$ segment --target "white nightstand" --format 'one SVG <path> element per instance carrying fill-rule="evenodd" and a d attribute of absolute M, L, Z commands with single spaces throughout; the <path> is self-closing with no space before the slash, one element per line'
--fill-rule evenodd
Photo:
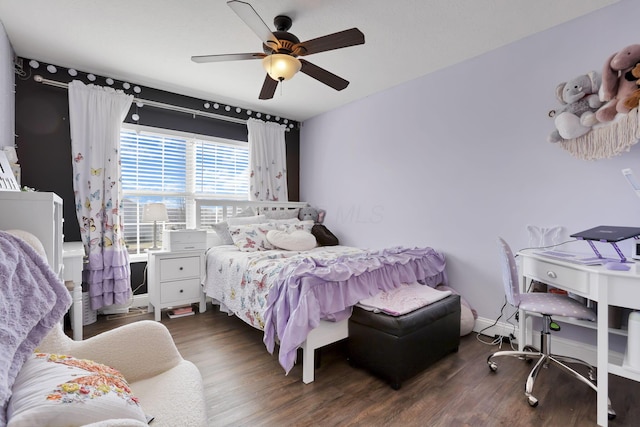
<path fill-rule="evenodd" d="M 202 313 L 206 310 L 205 297 L 201 284 L 204 276 L 204 251 L 148 251 L 148 280 L 149 312 L 154 311 L 156 322 L 161 320 L 161 308 L 176 307 L 190 304 L 199 301 L 199 312 Z"/>

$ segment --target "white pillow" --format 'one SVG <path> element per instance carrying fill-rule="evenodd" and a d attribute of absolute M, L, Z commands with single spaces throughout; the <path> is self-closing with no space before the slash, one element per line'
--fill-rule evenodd
<path fill-rule="evenodd" d="M 301 221 L 299 219 L 295 218 L 291 218 L 289 219 L 268 219 L 268 223 L 277 224 L 294 224 L 301 223 Z"/>
<path fill-rule="evenodd" d="M 311 233 L 301 230 L 295 230 L 290 233 L 280 230 L 269 230 L 266 236 L 269 243 L 278 248 L 293 251 L 305 251 L 313 249 L 317 246 L 317 242 L 315 238 Z"/>
<path fill-rule="evenodd" d="M 215 246 L 219 246 L 223 244 L 223 242 L 220 236 L 217 231 L 213 230 L 207 230 L 206 247 L 207 249 Z"/>
<path fill-rule="evenodd" d="M 213 224 L 211 227 L 215 232 L 219 238 L 221 242 L 220 244 L 225 245 L 230 245 L 234 243 L 229 232 L 228 225 L 226 221 L 221 222 Z"/>
<path fill-rule="evenodd" d="M 12 389 L 12 395 L 7 406 L 7 427 L 19 427 L 78 426 L 115 418 L 132 419 L 146 423 L 146 418 L 137 399 L 132 395 L 128 384 L 119 372 L 112 368 L 95 362 L 60 355 L 41 353 L 34 353 L 25 363 L 19 373 Z"/>
<path fill-rule="evenodd" d="M 254 215 L 256 216 L 240 217 L 235 217 L 227 218 L 226 222 L 229 226 L 234 225 L 239 225 L 256 224 L 268 222 L 267 216 L 263 215 Z"/>
<path fill-rule="evenodd" d="M 298 219 L 300 208 L 296 208 L 294 209 L 288 209 L 268 210 L 264 212 L 268 219 L 291 219 L 293 218 Z"/>

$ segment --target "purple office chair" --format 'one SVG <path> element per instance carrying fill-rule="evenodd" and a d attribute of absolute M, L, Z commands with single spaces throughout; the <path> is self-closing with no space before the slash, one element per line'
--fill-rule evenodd
<path fill-rule="evenodd" d="M 552 363 L 590 387 L 597 392 L 595 372 L 595 367 L 581 360 L 570 357 L 551 354 L 550 349 L 550 326 L 553 322 L 550 316 L 554 315 L 592 321 L 596 321 L 596 316 L 593 311 L 569 296 L 549 293 L 520 293 L 517 265 L 513 254 L 509 246 L 502 238 L 498 238 L 503 281 L 507 302 L 514 307 L 529 312 L 537 313 L 543 316 L 542 325 L 540 350 L 530 346 L 525 346 L 523 351 L 498 351 L 488 357 L 487 362 L 492 372 L 496 371 L 498 366 L 494 360 L 495 357 L 506 356 L 516 357 L 526 360 L 538 358 L 537 362 L 527 377 L 525 388 L 525 395 L 530 406 L 534 407 L 538 406 L 538 401 L 532 394 L 534 383 L 539 372 L 542 367 Z M 572 363 L 586 366 L 589 371 L 588 379 L 565 363 Z M 608 418 L 612 420 L 616 416 L 609 399 L 608 406 Z"/>

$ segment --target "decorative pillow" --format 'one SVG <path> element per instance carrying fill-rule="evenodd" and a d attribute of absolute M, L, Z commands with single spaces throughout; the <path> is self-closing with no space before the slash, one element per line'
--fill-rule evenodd
<path fill-rule="evenodd" d="M 249 217 L 257 215 L 257 214 L 253 208 L 252 207 L 248 207 L 246 208 L 235 215 L 234 217 Z"/>
<path fill-rule="evenodd" d="M 46 252 L 43 245 L 39 239 L 34 235 L 26 231 L 18 229 L 5 230 L 5 231 L 23 240 L 27 243 L 40 255 L 46 258 Z"/>
<path fill-rule="evenodd" d="M 302 231 L 308 232 L 310 233 L 313 226 L 314 222 L 309 220 L 303 221 L 297 221 L 289 223 L 281 223 L 277 228 L 283 231 L 290 233 L 297 230 Z"/>
<path fill-rule="evenodd" d="M 332 246 L 339 245 L 339 241 L 337 237 L 330 231 L 329 231 L 327 227 L 322 224 L 314 224 L 311 230 L 311 232 L 314 236 L 320 246 Z"/>
<path fill-rule="evenodd" d="M 206 239 L 206 247 L 207 249 L 212 247 L 217 246 L 223 245 L 222 240 L 217 232 L 213 230 L 207 230 Z"/>
<path fill-rule="evenodd" d="M 266 211 L 265 214 L 268 219 L 291 219 L 293 218 L 298 219 L 299 212 L 299 208 L 294 209 L 276 210 Z"/>
<path fill-rule="evenodd" d="M 296 218 L 291 218 L 289 219 L 270 219 L 269 218 L 268 223 L 273 224 L 298 224 L 302 221 Z"/>
<path fill-rule="evenodd" d="M 227 218 L 226 222 L 230 226 L 235 225 L 239 225 L 256 224 L 269 222 L 265 215 L 253 215 L 255 216 L 240 217 L 236 216 L 236 217 Z"/>
<path fill-rule="evenodd" d="M 280 230 L 269 230 L 267 233 L 267 240 L 274 246 L 278 248 L 293 251 L 306 251 L 315 248 L 317 244 L 315 237 L 309 232 L 301 230 L 295 230 L 290 233 Z"/>
<path fill-rule="evenodd" d="M 29 426 L 76 426 L 117 418 L 135 419 L 146 424 L 146 418 L 136 397 L 132 395 L 128 383 L 117 370 L 92 361 L 78 359 L 68 356 L 40 353 L 34 353 L 26 362 L 17 377 L 12 390 L 12 396 L 7 407 L 8 427 Z"/>
<path fill-rule="evenodd" d="M 216 232 L 221 241 L 221 245 L 230 245 L 234 244 L 233 240 L 231 237 L 228 227 L 228 223 L 225 221 L 218 223 L 212 225 L 213 230 Z"/>
<path fill-rule="evenodd" d="M 272 250 L 276 248 L 268 241 L 267 236 L 268 230 L 276 230 L 276 225 L 266 223 L 264 224 L 257 224 L 229 226 L 229 230 L 234 243 L 240 250 L 247 252 L 266 250 Z"/>

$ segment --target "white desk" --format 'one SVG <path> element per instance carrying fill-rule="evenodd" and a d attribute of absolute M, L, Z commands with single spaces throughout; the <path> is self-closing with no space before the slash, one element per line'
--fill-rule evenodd
<path fill-rule="evenodd" d="M 534 279 L 598 302 L 597 323 L 597 419 L 598 425 L 607 426 L 608 373 L 611 373 L 640 382 L 640 374 L 631 371 L 617 364 L 609 363 L 608 356 L 609 347 L 608 304 L 633 309 L 640 309 L 640 264 L 632 262 L 630 271 L 621 271 L 609 270 L 602 266 L 584 266 L 553 259 L 539 255 L 531 250 L 519 251 L 522 279 L 520 285 L 521 292 L 525 292 L 528 279 Z M 520 325 L 518 341 L 521 348 L 525 343 L 526 337 L 525 314 L 520 310 Z M 614 411 L 616 406 L 612 401 Z"/>
<path fill-rule="evenodd" d="M 85 254 L 84 250 L 84 246 L 82 242 L 63 242 L 63 279 L 72 296 L 73 323 L 72 326 L 74 340 L 83 340 L 83 312 L 82 289 L 82 282 L 83 260 Z"/>

